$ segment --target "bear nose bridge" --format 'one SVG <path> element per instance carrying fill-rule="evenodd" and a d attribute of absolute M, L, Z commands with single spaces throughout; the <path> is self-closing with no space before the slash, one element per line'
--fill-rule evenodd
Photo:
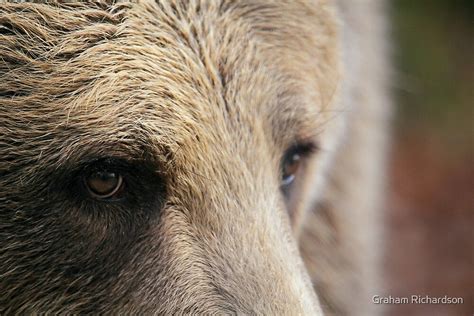
<path fill-rule="evenodd" d="M 271 211 L 278 211 L 278 205 L 270 201 L 265 209 L 262 198 L 256 198 L 252 207 L 251 202 L 241 203 L 234 203 L 235 196 L 226 193 L 224 199 L 230 199 L 213 205 L 208 211 L 218 213 L 225 213 L 217 219 L 219 229 L 210 233 L 204 232 L 203 241 L 204 251 L 207 257 L 209 267 L 213 267 L 208 272 L 213 284 L 223 296 L 225 300 L 234 304 L 247 313 L 306 315 L 320 315 L 317 300 L 301 261 L 298 256 L 296 246 L 289 235 L 289 227 Z M 239 209 L 242 207 L 250 208 L 245 210 Z"/>
<path fill-rule="evenodd" d="M 201 136 L 199 143 L 187 144 L 193 148 L 183 148 L 181 175 L 176 177 L 177 181 L 173 194 L 177 194 L 173 204 L 183 203 L 183 210 L 192 235 L 193 250 L 197 254 L 190 259 L 198 263 L 207 283 L 227 302 L 245 314 L 299 314 L 318 315 L 317 300 L 298 254 L 295 242 L 291 236 L 291 228 L 280 200 L 277 179 L 274 179 L 273 164 L 268 163 L 263 157 L 265 152 L 255 153 L 255 148 L 246 148 L 240 144 L 225 146 Z M 193 157 L 184 153 L 191 149 L 195 152 Z"/>
<path fill-rule="evenodd" d="M 307 276 L 302 267 L 302 263 L 294 255 L 294 249 L 283 241 L 284 237 L 277 239 L 265 234 L 266 227 L 258 232 L 252 232 L 252 227 L 248 230 L 242 230 L 240 234 L 235 234 L 235 230 L 240 229 L 235 227 L 233 237 L 241 239 L 218 243 L 226 249 L 226 253 L 221 253 L 219 258 L 214 258 L 215 262 L 211 265 L 216 268 L 211 273 L 223 282 L 218 284 L 218 288 L 235 302 L 246 310 L 258 313 L 287 314 L 318 315 L 317 307 L 317 301 Z"/>

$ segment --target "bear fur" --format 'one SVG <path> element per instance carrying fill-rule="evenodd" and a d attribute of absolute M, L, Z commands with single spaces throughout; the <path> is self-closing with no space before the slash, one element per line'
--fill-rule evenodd
<path fill-rule="evenodd" d="M 48 313 L 141 314 L 221 314 L 310 315 L 368 315 L 374 312 L 371 298 L 378 285 L 378 261 L 380 250 L 384 167 L 388 112 L 386 34 L 382 1 L 322 0 L 262 1 L 180 0 L 172 1 L 36 3 L 0 3 L 0 314 Z M 124 197 L 117 200 L 96 200 L 84 188 L 84 172 L 96 164 L 112 167 L 125 180 Z M 282 160 L 287 149 L 302 144 L 312 144 L 313 152 L 304 157 L 289 194 L 283 194 L 281 186 Z"/>

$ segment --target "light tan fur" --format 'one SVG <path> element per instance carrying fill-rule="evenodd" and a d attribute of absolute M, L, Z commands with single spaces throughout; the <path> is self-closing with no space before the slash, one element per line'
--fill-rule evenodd
<path fill-rule="evenodd" d="M 383 171 L 388 107 L 384 19 L 379 1 L 326 0 L 258 1 L 185 0 L 128 3 L 0 4 L 0 276 L 0 313 L 218 314 L 306 315 L 335 314 L 369 315 L 376 282 Z M 98 201 L 88 197 L 81 181 L 85 169 L 98 161 L 117 163 L 127 182 L 125 198 L 119 201 Z M 289 197 L 281 191 L 281 168 L 284 152 L 299 142 L 312 142 L 318 149 L 301 166 Z"/>
<path fill-rule="evenodd" d="M 391 110 L 390 103 L 389 83 L 391 75 L 388 57 L 386 6 L 385 1 L 342 1 L 338 2 L 340 14 L 343 48 L 344 78 L 341 82 L 341 106 L 344 110 L 345 128 L 325 177 L 326 184 L 323 190 L 316 192 L 315 203 L 309 205 L 308 213 L 300 237 L 300 246 L 302 254 L 318 293 L 322 305 L 330 306 L 328 314 L 339 315 L 369 315 L 382 313 L 382 308 L 371 303 L 372 296 L 383 292 L 380 262 L 384 241 L 383 228 L 384 218 L 385 166 L 387 147 L 387 128 Z"/>

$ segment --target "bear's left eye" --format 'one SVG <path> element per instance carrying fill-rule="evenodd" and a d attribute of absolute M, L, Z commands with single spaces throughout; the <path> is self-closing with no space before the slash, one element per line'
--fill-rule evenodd
<path fill-rule="evenodd" d="M 95 198 L 103 200 L 105 199 L 118 198 L 123 191 L 124 187 L 124 181 L 122 176 L 120 173 L 104 170 L 99 170 L 91 173 L 84 177 L 84 182 L 87 188 L 90 195 Z"/>
<path fill-rule="evenodd" d="M 313 153 L 316 147 L 311 141 L 307 143 L 298 143 L 294 145 L 287 150 L 284 155 L 281 162 L 281 187 L 284 193 L 286 193 L 291 185 L 295 180 L 299 171 L 301 168 L 306 157 Z"/>
<path fill-rule="evenodd" d="M 292 153 L 287 157 L 285 157 L 282 166 L 282 174 L 281 185 L 283 186 L 287 186 L 291 184 L 294 180 L 296 176 L 296 174 L 301 164 L 301 158 L 300 154 L 296 153 Z"/>

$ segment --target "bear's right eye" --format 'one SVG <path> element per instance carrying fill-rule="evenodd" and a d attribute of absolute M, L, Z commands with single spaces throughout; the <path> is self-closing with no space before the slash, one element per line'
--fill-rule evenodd
<path fill-rule="evenodd" d="M 71 174 L 70 170 L 57 172 L 67 178 L 61 182 L 68 184 L 64 187 L 58 187 L 54 189 L 60 191 L 65 189 L 68 197 L 86 208 L 89 206 L 95 207 L 100 206 L 110 209 L 106 204 L 114 204 L 114 207 L 127 204 L 131 207 L 137 207 L 144 203 L 150 205 L 156 201 L 161 203 L 165 200 L 166 186 L 164 173 L 160 172 L 160 166 L 154 162 L 133 160 L 127 160 L 120 158 L 111 157 L 99 158 L 94 157 L 77 166 Z"/>
<path fill-rule="evenodd" d="M 122 176 L 120 173 L 104 170 L 93 172 L 84 177 L 84 182 L 87 188 L 90 195 L 95 198 L 103 200 L 106 199 L 119 199 L 124 189 L 124 181 Z"/>

